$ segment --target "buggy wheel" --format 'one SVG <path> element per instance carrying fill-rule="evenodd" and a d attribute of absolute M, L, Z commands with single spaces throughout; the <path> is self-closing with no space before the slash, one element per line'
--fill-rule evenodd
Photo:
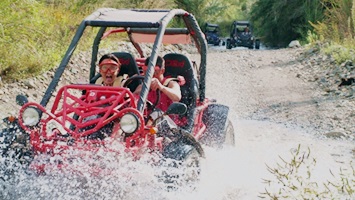
<path fill-rule="evenodd" d="M 201 171 L 201 157 L 196 148 L 192 148 L 192 149 L 188 155 L 187 155 L 182 163 L 183 175 L 183 182 L 187 183 L 191 183 L 195 182 L 199 180 Z"/>
<path fill-rule="evenodd" d="M 222 42 L 222 46 L 225 46 L 225 41 L 223 40 Z"/>
<path fill-rule="evenodd" d="M 205 157 L 204 152 L 200 143 L 196 141 L 196 140 L 191 134 L 181 131 L 180 134 L 179 132 L 180 136 L 177 140 L 171 142 L 163 148 L 163 155 L 165 158 L 169 158 L 177 160 L 184 160 L 189 157 L 190 153 L 196 150 L 199 156 L 197 157 Z"/>
<path fill-rule="evenodd" d="M 219 40 L 215 42 L 214 45 L 215 46 L 220 46 L 220 40 Z"/>
<path fill-rule="evenodd" d="M 0 131 L 0 155 L 4 156 L 11 148 L 12 143 L 15 141 L 15 133 L 9 129 L 8 130 L 7 128 Z"/>
<path fill-rule="evenodd" d="M 162 165 L 165 168 L 162 172 L 162 176 L 160 176 L 160 180 L 165 184 L 168 190 L 175 190 L 181 187 L 185 187 L 187 186 L 194 189 L 196 183 L 200 180 L 201 166 L 201 158 L 200 154 L 196 148 L 190 145 L 179 143 L 173 142 L 168 145 L 168 147 L 164 149 L 164 159 Z"/>
<path fill-rule="evenodd" d="M 14 123 L 14 127 L 10 128 L 6 128 L 0 131 L 0 156 L 7 159 L 8 160 L 16 161 L 16 163 L 26 166 L 28 166 L 33 159 L 33 153 L 29 143 L 29 135 L 27 134 L 21 129 L 16 125 Z"/>
<path fill-rule="evenodd" d="M 255 49 L 260 49 L 260 40 L 256 40 L 255 43 Z"/>
<path fill-rule="evenodd" d="M 232 48 L 230 39 L 227 39 L 226 44 L 226 49 L 231 49 Z"/>

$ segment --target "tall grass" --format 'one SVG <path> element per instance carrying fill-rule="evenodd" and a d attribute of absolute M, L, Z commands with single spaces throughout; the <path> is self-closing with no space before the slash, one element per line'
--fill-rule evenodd
<path fill-rule="evenodd" d="M 335 55 L 337 61 L 341 62 L 354 57 L 352 48 L 355 43 L 354 38 L 355 9 L 354 0 L 303 0 L 297 1 L 287 0 L 283 1 L 271 0 L 209 0 L 205 1 L 195 0 L 73 0 L 0 0 L 0 52 L 2 56 L 0 60 L 0 76 L 2 80 L 9 81 L 16 80 L 35 75 L 57 66 L 75 32 L 77 27 L 83 18 L 100 7 L 131 8 L 182 8 L 194 14 L 201 27 L 207 22 L 219 24 L 224 35 L 228 35 L 231 23 L 235 20 L 246 19 L 250 16 L 259 37 L 263 37 L 271 46 L 286 46 L 289 41 L 296 39 L 307 42 L 326 41 L 330 44 L 324 52 Z M 340 50 L 331 45 L 339 45 L 347 48 Z M 87 45 L 91 45 L 92 41 L 88 41 Z"/>
<path fill-rule="evenodd" d="M 4 81 L 18 80 L 29 75 L 37 74 L 47 70 L 57 65 L 66 48 L 64 44 L 68 44 L 78 23 L 81 21 L 82 17 L 61 6 L 49 5 L 41 1 L 23 0 L 2 0 L 0 6 L 2 8 L 0 14 L 1 21 L 0 30 L 2 37 L 0 37 L 0 53 L 3 57 L 0 60 L 0 75 Z"/>
<path fill-rule="evenodd" d="M 103 0 L 13 0 L 1 0 L 0 3 L 0 53 L 3 57 L 0 60 L 0 77 L 2 81 L 9 82 L 15 81 L 29 77 L 34 76 L 57 66 L 65 52 L 79 24 L 84 18 L 95 10 L 100 7 L 131 8 L 170 8 L 174 7 L 173 0 Z M 92 40 L 87 39 L 87 41 L 84 36 L 80 42 L 80 46 L 88 47 L 92 44 Z M 92 29 L 89 33 L 85 32 L 84 34 L 92 34 L 95 29 Z"/>
<path fill-rule="evenodd" d="M 328 0 L 323 2 L 323 6 L 325 10 L 324 15 L 325 17 L 323 21 L 319 21 L 316 23 L 311 23 L 318 35 L 325 39 L 330 40 L 337 43 L 342 43 L 346 39 L 351 39 L 355 36 L 354 34 L 354 30 L 353 5 L 353 0 Z"/>
<path fill-rule="evenodd" d="M 319 40 L 328 44 L 321 50 L 325 53 L 333 56 L 338 64 L 343 62 L 349 60 L 355 61 L 355 53 L 353 48 L 355 44 L 355 30 L 354 26 L 355 20 L 355 0 L 323 0 L 324 12 L 324 20 L 316 22 L 311 24 L 314 28 L 315 33 L 317 34 Z M 310 42 L 315 42 L 311 40 Z"/>
<path fill-rule="evenodd" d="M 0 0 L 0 53 L 3 57 L 0 60 L 0 79 L 6 82 L 18 80 L 36 75 L 55 67 L 59 64 L 61 58 L 64 54 L 78 26 L 83 18 L 95 10 L 100 7 L 160 9 L 159 8 L 169 9 L 178 7 L 187 10 L 192 7 L 191 11 L 202 24 L 208 20 L 214 22 L 226 18 L 231 19 L 240 14 L 240 9 L 235 9 L 241 6 L 233 4 L 234 0 L 209 0 L 207 1 L 195 0 L 97 0 Z M 88 46 L 92 44 L 92 40 L 83 41 L 84 45 Z M 237 2 L 245 2 L 249 0 L 241 0 Z M 198 4 L 203 2 L 203 8 Z"/>

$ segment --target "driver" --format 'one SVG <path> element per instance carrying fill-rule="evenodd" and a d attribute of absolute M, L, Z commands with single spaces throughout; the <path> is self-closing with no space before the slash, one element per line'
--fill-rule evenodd
<path fill-rule="evenodd" d="M 161 95 L 160 100 L 157 105 L 156 108 L 158 108 L 163 111 L 166 111 L 169 106 L 172 102 L 179 102 L 181 99 L 181 94 L 180 87 L 179 83 L 175 81 L 177 79 L 167 78 L 169 77 L 164 77 L 165 68 L 164 63 L 164 61 L 162 57 L 158 56 L 156 64 L 154 68 L 154 74 L 151 83 L 150 90 L 148 94 L 148 98 L 147 99 L 151 102 L 156 102 L 156 91 L 158 90 L 161 92 L 160 97 Z M 146 72 L 150 57 L 148 57 L 145 62 L 145 66 L 143 66 L 143 73 L 145 74 Z M 142 86 L 143 85 L 139 85 L 135 91 L 134 93 L 139 94 L 141 90 Z"/>
<path fill-rule="evenodd" d="M 106 86 L 121 86 L 121 81 L 122 83 L 123 77 L 121 76 L 117 77 L 118 74 L 121 66 L 121 64 L 119 60 L 115 55 L 111 54 L 105 54 L 100 58 L 99 63 L 99 72 L 102 76 L 96 80 L 95 84 Z"/>
<path fill-rule="evenodd" d="M 246 26 L 244 30 L 243 35 L 250 35 L 251 34 L 248 26 Z"/>

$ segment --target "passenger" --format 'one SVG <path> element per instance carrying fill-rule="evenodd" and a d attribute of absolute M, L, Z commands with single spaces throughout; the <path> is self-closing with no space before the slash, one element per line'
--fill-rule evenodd
<path fill-rule="evenodd" d="M 99 63 L 99 72 L 102 76 L 96 80 L 95 84 L 106 86 L 121 86 L 121 81 L 122 83 L 123 77 L 121 76 L 117 77 L 118 74 L 121 66 L 121 64 L 119 60 L 115 55 L 111 54 L 105 54 L 100 58 Z"/>
<path fill-rule="evenodd" d="M 175 81 L 177 79 L 173 79 L 166 77 L 164 77 L 165 68 L 164 63 L 164 61 L 162 57 L 158 56 L 156 64 L 154 68 L 154 74 L 151 83 L 150 90 L 148 94 L 148 100 L 153 103 L 156 101 L 156 90 L 160 90 L 161 94 L 160 95 L 160 103 L 159 101 L 156 107 L 163 111 L 166 111 L 169 106 L 172 102 L 179 102 L 181 99 L 181 94 L 180 87 L 179 83 Z M 145 75 L 147 68 L 150 57 L 148 57 L 145 62 L 145 66 L 143 66 L 143 71 Z M 141 90 L 142 86 L 143 85 L 139 85 L 135 91 L 134 94 L 139 94 Z"/>

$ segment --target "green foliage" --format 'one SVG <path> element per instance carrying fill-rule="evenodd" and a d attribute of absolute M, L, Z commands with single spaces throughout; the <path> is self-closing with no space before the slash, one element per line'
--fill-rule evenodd
<path fill-rule="evenodd" d="M 102 1 L 104 2 L 102 6 L 105 7 L 124 8 L 131 8 L 150 9 L 169 9 L 173 8 L 174 5 L 173 0 L 105 0 L 107 1 Z"/>
<path fill-rule="evenodd" d="M 174 7 L 183 9 L 193 14 L 197 20 L 201 28 L 203 28 L 205 23 L 210 23 L 219 24 L 221 34 L 225 36 L 229 35 L 230 27 L 233 21 L 247 18 L 248 8 L 248 0 L 240 0 L 236 1 L 228 0 L 174 0 L 176 6 Z"/>
<path fill-rule="evenodd" d="M 22 0 L 3 0 L 0 5 L 2 8 L 0 13 L 1 23 L 1 32 L 0 45 L 7 48 L 0 48 L 0 52 L 3 58 L 0 62 L 0 75 L 3 80 L 17 80 L 27 76 L 40 73 L 49 69 L 57 65 L 60 58 L 64 53 L 65 44 L 69 42 L 76 27 L 76 22 L 79 22 L 79 16 L 74 14 L 67 10 L 53 6 L 47 6 L 40 1 Z"/>
<path fill-rule="evenodd" d="M 200 25 L 204 24 L 207 22 L 216 22 L 219 15 L 226 9 L 226 5 L 223 5 L 221 1 L 211 0 L 174 0 L 175 3 L 177 8 L 180 8 L 185 10 L 193 14 L 198 21 Z"/>
<path fill-rule="evenodd" d="M 264 44 L 272 46 L 286 46 L 291 40 L 298 39 L 303 42 L 314 43 L 318 40 L 329 41 L 343 46 L 347 43 L 354 44 L 353 40 L 354 34 L 355 9 L 354 0 L 302 0 L 298 1 L 290 0 L 168 0 L 57 0 L 1 0 L 0 4 L 1 8 L 0 13 L 0 45 L 5 48 L 0 49 L 2 56 L 0 63 L 0 76 L 4 81 L 17 80 L 25 77 L 32 76 L 57 66 L 72 38 L 78 25 L 84 17 L 100 7 L 131 8 L 162 9 L 182 8 L 192 13 L 196 17 L 202 29 L 206 22 L 219 24 L 221 36 L 228 36 L 232 22 L 236 20 L 249 20 L 253 23 L 256 36 L 261 37 Z M 334 55 L 339 62 L 346 59 L 353 59 L 352 46 L 336 51 L 336 46 L 323 51 Z M 91 40 L 84 41 L 84 48 L 92 44 Z M 84 34 L 93 34 L 94 29 Z"/>
<path fill-rule="evenodd" d="M 229 37 L 231 29 L 232 24 L 234 21 L 241 20 L 249 20 L 249 13 L 251 5 L 254 0 L 241 0 L 237 1 L 225 1 L 224 5 L 227 5 L 227 7 L 222 13 L 220 16 L 219 24 L 221 28 L 223 36 Z"/>
<path fill-rule="evenodd" d="M 267 186 L 264 192 L 260 194 L 259 198 L 280 199 L 350 199 L 355 193 L 355 172 L 352 161 L 350 161 L 348 169 L 340 169 L 338 173 L 333 173 L 330 170 L 330 174 L 335 180 L 322 182 L 314 180 L 315 169 L 317 165 L 317 160 L 311 157 L 309 147 L 306 151 L 302 150 L 300 144 L 297 149 L 292 152 L 291 160 L 288 161 L 280 157 L 281 162 L 276 164 L 276 167 L 267 166 L 268 170 L 273 176 L 276 179 L 265 179 L 264 182 Z"/>
<path fill-rule="evenodd" d="M 311 24 L 320 41 L 327 45 L 323 45 L 322 53 L 330 55 L 335 59 L 338 64 L 342 63 L 348 60 L 355 61 L 355 53 L 353 49 L 355 42 L 354 38 L 355 34 L 354 22 L 355 20 L 355 7 L 354 0 L 323 0 L 324 14 L 324 20 L 316 22 Z"/>
<path fill-rule="evenodd" d="M 269 14 L 274 12 L 268 12 L 266 17 L 256 18 L 260 29 L 258 29 L 266 42 L 272 45 L 277 45 L 283 42 L 281 41 L 287 42 L 292 39 L 299 39 L 305 42 L 313 44 L 320 41 L 328 44 L 323 46 L 322 52 L 333 57 L 336 61 L 339 64 L 348 60 L 354 61 L 355 57 L 353 48 L 354 44 L 355 28 L 354 29 L 355 15 L 355 7 L 354 0 L 331 0 L 309 1 L 304 0 L 302 1 L 298 1 L 303 3 L 303 8 L 306 12 L 300 12 L 303 16 L 304 20 L 298 20 L 299 23 L 295 27 L 295 23 L 291 21 L 289 23 L 294 28 L 288 29 L 292 27 L 284 23 L 281 23 L 277 14 Z M 278 1 L 274 0 L 268 0 L 266 1 L 262 1 L 263 4 L 256 6 L 253 11 L 254 17 L 260 16 L 262 12 L 260 9 L 270 6 L 272 11 L 274 5 L 279 5 Z M 292 15 L 292 12 L 288 12 L 286 8 L 277 7 L 286 11 L 280 16 L 284 18 L 288 15 Z M 278 31 L 276 25 L 281 25 L 282 32 Z M 295 7 L 295 4 L 286 4 L 290 7 Z M 275 19 L 274 23 L 269 21 Z M 295 13 L 298 9 L 294 9 Z M 296 4 L 299 6 L 302 4 Z M 288 35 L 290 37 L 284 37 Z M 283 46 L 287 44 L 285 42 Z"/>
<path fill-rule="evenodd" d="M 351 39 L 355 36 L 354 31 L 355 31 L 354 26 L 354 20 L 355 20 L 353 11 L 354 9 L 353 0 L 323 0 L 325 12 L 324 11 L 325 18 L 324 20 L 316 23 L 312 23 L 312 25 L 319 36 L 325 39 L 333 41 L 340 44 L 346 39 Z"/>
<path fill-rule="evenodd" d="M 351 61 L 355 61 L 355 52 L 353 48 L 355 44 L 355 41 L 353 40 L 346 39 L 343 44 L 338 44 L 334 42 L 328 43 L 325 44 L 321 50 L 321 52 L 327 55 L 331 55 L 335 60 L 337 64 L 340 64 L 350 60 Z"/>
<path fill-rule="evenodd" d="M 307 35 L 305 39 L 308 44 L 314 44 L 320 40 L 320 38 L 314 31 L 308 30 Z"/>
<path fill-rule="evenodd" d="M 282 47 L 286 46 L 291 41 L 297 39 L 304 39 L 307 35 L 308 31 L 313 29 L 309 22 L 315 22 L 323 18 L 321 3 L 319 1 L 307 0 L 302 0 L 298 1 L 288 0 L 281 1 L 277 0 L 259 0 L 252 5 L 251 14 L 251 20 L 254 24 L 255 30 L 257 35 L 263 38 L 263 42 L 268 45 Z"/>
<path fill-rule="evenodd" d="M 100 7 L 131 8 L 164 9 L 181 8 L 193 13 L 201 26 L 206 22 L 215 23 L 221 23 L 221 32 L 228 33 L 230 25 L 235 19 L 243 19 L 247 12 L 250 6 L 249 0 L 241 0 L 237 1 L 225 0 L 121 0 L 31 0 L 2 0 L 0 3 L 1 8 L 0 13 L 1 22 L 0 23 L 0 45 L 7 48 L 0 48 L 3 59 L 0 60 L 0 76 L 4 81 L 17 80 L 39 74 L 58 65 L 68 46 L 78 26 L 83 18 L 95 10 Z M 84 41 L 81 41 L 80 46 L 89 47 L 93 41 L 83 37 Z M 93 34 L 94 29 L 83 34 Z"/>

